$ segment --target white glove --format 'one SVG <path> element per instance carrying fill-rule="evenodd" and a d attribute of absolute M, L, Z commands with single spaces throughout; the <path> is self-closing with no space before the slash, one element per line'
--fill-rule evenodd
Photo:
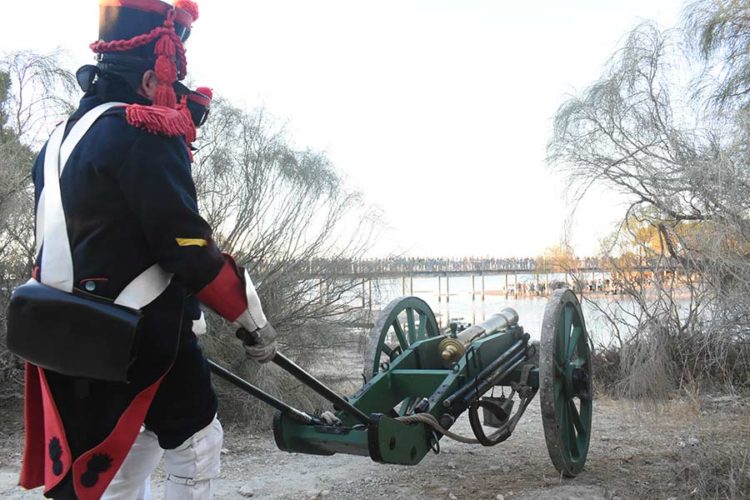
<path fill-rule="evenodd" d="M 325 411 L 320 414 L 320 419 L 328 425 L 340 425 L 341 421 L 335 414 L 329 411 Z"/>
<path fill-rule="evenodd" d="M 235 326 L 243 328 L 249 332 L 254 332 L 265 327 L 268 323 L 260 302 L 257 292 L 251 279 L 246 270 L 244 270 L 244 278 L 247 308 L 234 322 Z"/>
<path fill-rule="evenodd" d="M 237 335 L 243 342 L 247 356 L 261 363 L 269 362 L 274 356 L 276 351 L 276 332 L 265 316 L 258 296 L 249 274 L 245 269 L 244 274 L 245 289 L 248 308 L 232 323 L 239 328 Z"/>
<path fill-rule="evenodd" d="M 207 331 L 207 325 L 204 314 L 201 310 L 200 317 L 192 322 L 192 330 L 195 335 L 204 335 Z"/>
<path fill-rule="evenodd" d="M 246 353 L 249 357 L 261 363 L 265 363 L 269 361 L 275 356 L 277 345 L 275 340 L 277 335 L 270 323 L 266 322 L 265 326 L 252 332 L 248 332 L 242 329 L 237 332 L 237 335 L 243 342 Z"/>

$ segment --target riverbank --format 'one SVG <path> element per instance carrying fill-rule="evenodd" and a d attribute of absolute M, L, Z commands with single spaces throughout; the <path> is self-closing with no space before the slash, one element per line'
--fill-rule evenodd
<path fill-rule="evenodd" d="M 562 480 L 556 473 L 547 454 L 537 399 L 530 407 L 509 440 L 495 447 L 489 448 L 443 440 L 441 454 L 428 456 L 416 467 L 404 467 L 376 464 L 367 458 L 342 455 L 323 457 L 284 453 L 276 449 L 270 432 L 229 424 L 226 428 L 221 477 L 217 482 L 216 499 L 268 498 L 273 499 L 454 499 L 591 499 L 746 498 L 750 493 L 750 399 L 737 396 L 704 396 L 648 405 L 625 400 L 596 399 L 594 413 L 594 426 L 588 460 L 584 472 L 573 480 Z M 22 427 L 18 405 L 2 410 L 3 425 L 0 446 L 0 498 L 14 500 L 40 497 L 38 492 L 23 492 L 15 487 L 22 451 Z M 160 468 L 154 478 L 155 498 L 161 498 L 163 473 Z M 462 419 L 455 428 L 461 433 L 470 435 L 468 423 Z"/>

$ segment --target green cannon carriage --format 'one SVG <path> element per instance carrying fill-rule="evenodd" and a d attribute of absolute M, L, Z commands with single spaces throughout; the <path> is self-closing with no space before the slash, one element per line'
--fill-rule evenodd
<path fill-rule="evenodd" d="M 539 344 L 531 343 L 514 310 L 507 308 L 480 324 L 471 326 L 460 332 L 441 333 L 430 307 L 418 297 L 405 297 L 394 300 L 385 307 L 370 334 L 365 351 L 364 385 L 350 398 L 339 396 L 279 353 L 273 360 L 333 403 L 339 422 L 329 423 L 288 406 L 213 364 L 215 372 L 277 408 L 273 424 L 275 440 L 279 448 L 286 451 L 322 455 L 341 453 L 368 456 L 380 463 L 411 465 L 419 463 L 430 450 L 438 452 L 440 440 L 445 436 L 490 447 L 506 440 L 534 397 L 539 393 L 544 433 L 550 457 L 559 474 L 572 478 L 582 470 L 587 456 L 592 418 L 591 357 L 589 339 L 580 305 L 573 291 L 560 288 L 552 294 L 546 307 Z M 474 437 L 470 439 L 450 432 L 451 427 L 467 411 Z M 504 388 L 500 397 L 487 396 L 496 387 Z M 488 436 L 486 426 L 495 429 Z"/>

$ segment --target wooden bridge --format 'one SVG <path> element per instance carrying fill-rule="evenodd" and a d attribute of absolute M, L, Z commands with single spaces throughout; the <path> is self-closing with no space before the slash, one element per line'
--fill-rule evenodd
<path fill-rule="evenodd" d="M 324 279 L 336 279 L 361 281 L 362 307 L 372 306 L 373 281 L 388 279 L 401 280 L 401 295 L 414 295 L 414 278 L 434 277 L 437 281 L 438 302 L 451 302 L 451 277 L 468 276 L 471 280 L 471 301 L 485 300 L 488 295 L 504 294 L 508 297 L 531 296 L 547 296 L 553 288 L 561 283 L 587 282 L 595 280 L 598 273 L 600 279 L 606 272 L 598 259 L 579 259 L 567 262 L 565 267 L 571 266 L 568 270 L 550 260 L 542 258 L 478 259 L 409 259 L 405 258 L 341 261 L 310 261 L 308 279 L 320 278 L 322 287 Z M 504 286 L 499 290 L 487 290 L 485 278 L 490 276 L 503 276 Z M 526 275 L 527 279 L 518 279 L 522 275 Z M 533 275 L 532 279 L 528 280 L 528 275 Z"/>
<path fill-rule="evenodd" d="M 487 295 L 505 294 L 506 298 L 530 296 L 547 296 L 555 288 L 564 284 L 582 293 L 616 294 L 620 292 L 617 280 L 632 279 L 642 283 L 657 266 L 645 258 L 636 263 L 628 262 L 626 276 L 622 276 L 623 272 L 611 274 L 611 270 L 619 267 L 607 259 L 591 258 L 575 258 L 553 259 L 537 257 L 533 258 L 394 258 L 351 260 L 336 260 L 314 259 L 309 261 L 306 269 L 301 269 L 301 279 L 320 280 L 321 297 L 325 296 L 326 280 L 342 280 L 360 282 L 363 308 L 372 307 L 373 282 L 385 279 L 401 280 L 401 295 L 412 295 L 414 291 L 414 278 L 433 277 L 437 279 L 438 302 L 449 302 L 451 295 L 451 278 L 466 276 L 471 279 L 471 301 L 485 300 Z M 485 279 L 491 276 L 502 276 L 504 284 L 499 290 L 487 290 Z M 680 267 L 677 263 L 659 259 L 660 272 L 678 271 Z"/>
<path fill-rule="evenodd" d="M 599 258 L 586 258 L 570 260 L 561 265 L 559 262 L 541 257 L 535 258 L 492 258 L 438 259 L 416 258 L 384 259 L 371 259 L 336 261 L 310 260 L 308 269 L 310 278 L 324 273 L 328 276 L 375 279 L 380 278 L 398 278 L 404 276 L 440 276 L 463 275 L 543 274 L 564 273 L 573 271 L 577 273 L 602 272 L 605 267 Z"/>

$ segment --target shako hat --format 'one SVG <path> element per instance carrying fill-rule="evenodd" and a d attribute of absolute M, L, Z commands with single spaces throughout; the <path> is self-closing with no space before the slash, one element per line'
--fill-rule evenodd
<path fill-rule="evenodd" d="M 193 23 L 198 17 L 198 8 L 196 3 L 190 0 L 176 0 L 172 5 L 160 0 L 100 0 L 99 39 L 89 46 L 98 56 L 98 66 L 102 71 L 128 75 L 137 75 L 137 82 L 146 70 L 153 69 L 159 81 L 153 104 L 170 108 L 176 108 L 177 100 L 173 87 L 175 82 L 184 79 L 187 69 L 187 62 L 183 43 L 189 37 Z"/>

